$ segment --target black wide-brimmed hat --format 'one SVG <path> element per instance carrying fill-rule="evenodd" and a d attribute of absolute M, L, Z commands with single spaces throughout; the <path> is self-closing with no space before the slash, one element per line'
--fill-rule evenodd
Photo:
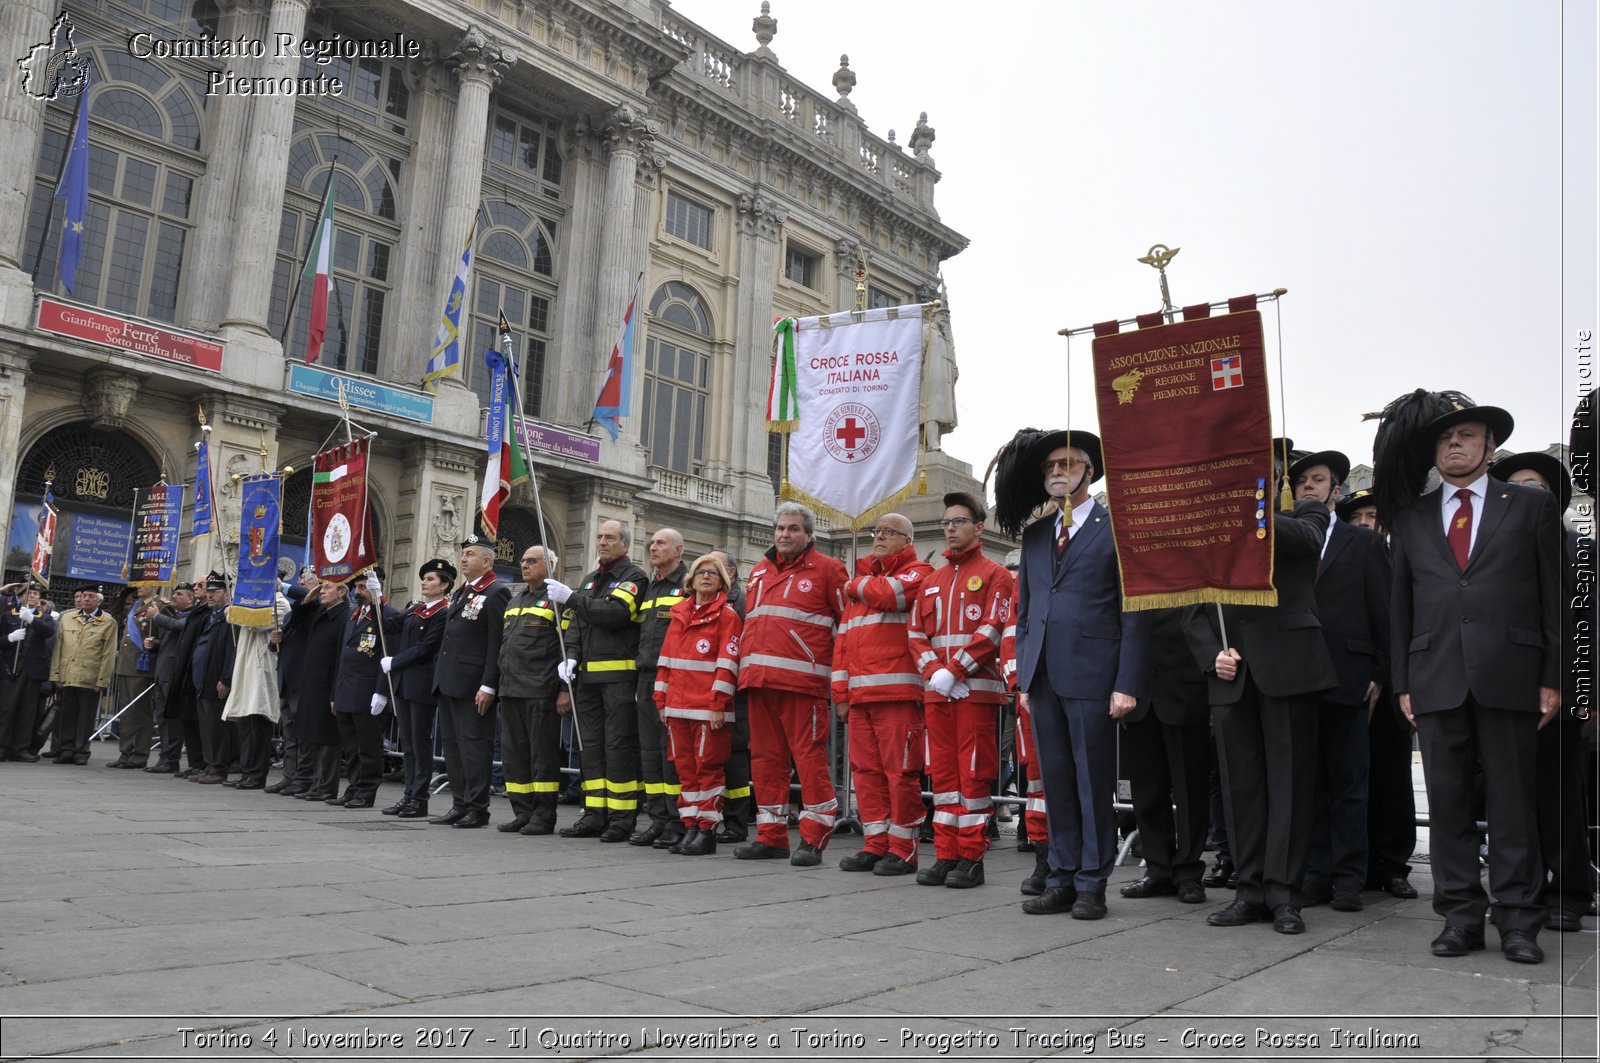
<path fill-rule="evenodd" d="M 458 579 L 458 571 L 448 560 L 441 558 L 433 558 L 423 563 L 418 570 L 419 579 L 431 573 L 437 573 L 452 584 Z"/>
<path fill-rule="evenodd" d="M 1434 445 L 1440 433 L 1455 425 L 1472 421 L 1483 422 L 1498 444 L 1506 442 L 1515 424 L 1512 416 L 1502 408 L 1480 405 L 1462 392 L 1416 390 L 1391 401 L 1381 413 L 1373 447 L 1375 480 L 1374 489 L 1380 522 L 1390 527 L 1397 512 L 1410 506 L 1422 493 L 1434 461 Z"/>
<path fill-rule="evenodd" d="M 1105 475 L 1101 442 L 1098 436 L 1088 431 L 1075 429 L 1051 431 L 1032 443 L 1025 454 L 1023 460 L 1025 466 L 1031 466 L 1036 476 L 1041 475 L 1040 467 L 1051 452 L 1064 447 L 1076 448 L 1082 450 L 1093 467 L 1095 474 L 1093 482 L 1100 480 Z"/>
<path fill-rule="evenodd" d="M 1292 487 L 1299 476 L 1309 469 L 1319 465 L 1327 466 L 1335 484 L 1342 484 L 1349 474 L 1351 463 L 1349 458 L 1341 452 L 1334 450 L 1323 450 L 1296 456 L 1289 466 L 1287 475 Z"/>
<path fill-rule="evenodd" d="M 1539 474 L 1558 498 L 1561 510 L 1565 511 L 1570 504 L 1573 491 L 1571 476 L 1563 463 L 1548 453 L 1535 451 L 1513 454 L 1495 461 L 1489 468 L 1490 475 L 1502 481 L 1509 481 L 1510 475 L 1523 470 L 1530 470 Z"/>

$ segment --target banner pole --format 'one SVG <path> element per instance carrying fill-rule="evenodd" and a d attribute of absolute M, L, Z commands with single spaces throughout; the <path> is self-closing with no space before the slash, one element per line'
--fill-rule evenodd
<path fill-rule="evenodd" d="M 1096 326 L 1090 325 L 1060 329 L 1057 334 L 1063 336 L 1074 336 L 1093 332 Z M 1269 292 L 1255 294 L 1255 298 L 1259 301 L 1275 301 L 1287 293 L 1287 289 L 1279 287 Z M 1229 305 L 1229 300 L 1221 300 L 1206 304 L 1211 310 L 1220 309 Z M 1117 323 L 1119 327 L 1137 323 L 1136 316 L 1124 319 L 1119 319 Z"/>

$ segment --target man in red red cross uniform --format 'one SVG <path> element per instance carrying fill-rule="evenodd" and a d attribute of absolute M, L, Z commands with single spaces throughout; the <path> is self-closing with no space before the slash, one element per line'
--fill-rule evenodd
<path fill-rule="evenodd" d="M 773 548 L 753 567 L 747 584 L 739 688 L 748 692 L 752 772 L 757 808 L 758 839 L 734 850 L 738 860 L 788 858 L 794 866 L 818 866 L 836 822 L 837 803 L 828 765 L 827 747 L 831 721 L 828 705 L 836 625 L 842 612 L 842 591 L 848 575 L 842 563 L 814 549 L 814 515 L 799 503 L 784 502 L 776 510 Z M 799 823 L 801 844 L 790 857 L 787 821 L 791 757 L 799 775 L 803 806 Z"/>
<path fill-rule="evenodd" d="M 913 661 L 907 638 L 908 612 L 933 568 L 917 556 L 910 519 L 892 512 L 881 517 L 874 528 L 872 554 L 857 561 L 857 574 L 844 587 L 844 616 L 834 645 L 833 696 L 837 715 L 849 721 L 849 755 L 865 842 L 861 851 L 843 857 L 838 866 L 845 871 L 869 871 L 882 876 L 909 874 L 916 870 L 917 833 L 924 818 L 921 789 L 924 754 L 923 719 L 923 681 Z"/>
<path fill-rule="evenodd" d="M 981 502 L 964 492 L 944 495 L 945 566 L 936 570 L 915 598 L 908 628 L 910 647 L 927 686 L 925 702 L 929 770 L 934 792 L 935 863 L 917 873 L 918 884 L 968 889 L 983 884 L 988 822 L 998 766 L 996 738 L 998 707 L 1008 698 L 1000 661 L 1001 637 L 1010 618 L 1014 581 L 1008 569 L 983 555 L 981 539 L 987 514 Z"/>

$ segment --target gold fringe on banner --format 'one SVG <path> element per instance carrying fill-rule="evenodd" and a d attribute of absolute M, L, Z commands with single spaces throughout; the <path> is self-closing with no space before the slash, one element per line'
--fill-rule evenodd
<path fill-rule="evenodd" d="M 861 514 L 853 515 L 847 514 L 797 488 L 785 481 L 780 492 L 780 498 L 799 502 L 811 509 L 817 515 L 853 531 L 858 531 L 875 522 L 883 515 L 894 511 L 899 504 L 912 496 L 918 483 L 915 479 L 904 487 L 893 493 Z"/>
<path fill-rule="evenodd" d="M 229 605 L 226 611 L 226 621 L 237 626 L 251 628 L 263 628 L 273 626 L 276 622 L 274 607 L 246 607 L 238 605 Z"/>
<path fill-rule="evenodd" d="M 1209 604 L 1274 607 L 1278 605 L 1278 595 L 1276 590 L 1233 590 L 1213 588 L 1200 588 L 1195 590 L 1124 597 L 1122 607 L 1126 612 Z"/>

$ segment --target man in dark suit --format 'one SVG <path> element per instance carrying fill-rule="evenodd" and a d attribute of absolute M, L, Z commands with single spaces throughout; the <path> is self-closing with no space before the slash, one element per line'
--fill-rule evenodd
<path fill-rule="evenodd" d="M 301 656 L 299 702 L 295 721 L 300 760 L 306 765 L 304 786 L 292 786 L 280 792 L 307 801 L 337 802 L 341 796 L 338 789 L 341 754 L 341 739 L 333 706 L 336 670 L 343 643 L 344 631 L 351 609 L 345 587 L 330 580 L 319 584 L 308 614 L 295 621 L 305 625 L 304 646 Z"/>
<path fill-rule="evenodd" d="M 1057 515 L 1036 521 L 1023 532 L 1017 587 L 1017 686 L 1031 715 L 1044 786 L 1048 825 L 1050 869 L 1043 892 L 1022 902 L 1027 914 L 1071 913 L 1077 919 L 1100 919 L 1106 914 L 1105 885 L 1116 858 L 1117 834 L 1113 805 L 1116 782 L 1116 721 L 1132 711 L 1145 688 L 1148 616 L 1122 612 L 1120 576 L 1108 513 L 1088 492 L 1102 474 L 1101 445 L 1092 432 L 1049 432 L 1031 446 L 1023 460 L 1022 475 L 1035 468 L 1060 508 Z"/>
<path fill-rule="evenodd" d="M 1367 818 L 1369 763 L 1368 722 L 1390 680 L 1388 659 L 1390 575 L 1387 550 L 1376 533 L 1330 517 L 1316 572 L 1315 597 L 1325 643 L 1338 679 L 1338 686 L 1322 693 L 1318 712 L 1317 771 L 1311 845 L 1302 893 L 1305 907 L 1329 903 L 1338 911 L 1359 911 L 1364 907 L 1360 895 L 1367 878 Z M 1329 450 L 1303 455 L 1288 468 L 1297 500 L 1319 502 L 1334 512 L 1350 468 L 1349 459 L 1341 452 Z"/>
<path fill-rule="evenodd" d="M 1121 888 L 1122 896 L 1134 899 L 1173 894 L 1183 903 L 1203 903 L 1207 897 L 1200 878 L 1205 868 L 1203 854 L 1208 825 L 1209 777 L 1214 757 L 1210 729 L 1210 707 L 1204 678 L 1195 666 L 1182 629 L 1182 609 L 1153 610 L 1149 647 L 1147 690 L 1133 711 L 1122 719 L 1122 763 L 1128 775 L 1146 874 Z"/>
<path fill-rule="evenodd" d="M 431 824 L 471 829 L 484 827 L 489 821 L 489 788 L 496 720 L 494 709 L 499 685 L 498 653 L 503 629 L 503 613 L 512 593 L 508 584 L 495 575 L 493 541 L 474 534 L 463 540 L 458 564 L 463 586 L 455 592 L 447 611 L 444 632 L 435 663 L 433 691 L 438 700 L 440 732 L 452 796 L 452 807 L 447 813 L 429 820 Z"/>
<path fill-rule="evenodd" d="M 1568 607 L 1563 645 L 1571 648 L 1562 678 L 1563 711 L 1556 722 L 1539 730 L 1537 748 L 1538 817 L 1546 877 L 1543 896 L 1547 911 L 1546 927 L 1566 932 L 1579 931 L 1594 891 L 1594 873 L 1590 865 L 1585 823 L 1583 718 L 1579 696 L 1579 675 L 1593 666 L 1591 661 L 1577 653 L 1576 635 L 1594 622 L 1593 600 L 1584 585 L 1593 582 L 1594 542 L 1569 529 L 1564 531 L 1566 562 L 1562 597 Z M 1572 481 L 1563 463 L 1545 452 L 1526 452 L 1498 459 L 1489 471 L 1494 478 L 1510 483 L 1554 493 L 1563 513 L 1571 503 Z"/>
<path fill-rule="evenodd" d="M 383 773 L 383 734 L 379 719 L 389 705 L 391 686 L 381 667 L 385 647 L 399 637 L 403 618 L 399 611 L 383 601 L 381 568 L 375 568 L 356 584 L 357 607 L 346 624 L 335 677 L 333 699 L 344 762 L 349 766 L 349 783 L 339 803 L 354 810 L 372 808 Z"/>
<path fill-rule="evenodd" d="M 1428 787 L 1435 909 L 1447 925 L 1431 945 L 1434 956 L 1461 956 L 1484 947 L 1483 918 L 1491 906 L 1480 879 L 1472 789 L 1480 758 L 1485 779 L 1493 917 L 1505 956 L 1515 962 L 1538 963 L 1544 958 L 1535 938 L 1545 919 L 1535 786 L 1537 731 L 1560 711 L 1562 667 L 1560 601 L 1563 541 L 1553 494 L 1492 480 L 1486 470 L 1496 446 L 1510 436 L 1511 414 L 1495 407 L 1475 406 L 1458 394 L 1448 411 L 1423 424 L 1406 440 L 1422 462 L 1430 451 L 1444 485 L 1381 518 L 1390 523 L 1394 573 L 1392 642 L 1394 682 L 1402 710 L 1417 728 Z"/>
<path fill-rule="evenodd" d="M 1275 931 L 1293 935 L 1304 931 L 1301 890 L 1308 853 L 1316 771 L 1317 710 L 1320 693 L 1338 684 L 1317 618 L 1314 584 L 1317 562 L 1331 516 L 1326 504 L 1305 500 L 1288 513 L 1274 514 L 1274 581 L 1278 594 L 1278 606 L 1194 606 L 1186 614 L 1185 629 L 1196 664 L 1207 673 L 1228 831 L 1237 872 L 1236 900 L 1207 916 L 1210 926 L 1237 926 L 1271 918 Z"/>
<path fill-rule="evenodd" d="M 0 587 L 0 659 L 0 674 L 6 678 L 0 689 L 0 758 L 32 763 L 38 762 L 35 733 L 42 686 L 48 680 L 59 616 L 42 595 L 40 586 L 29 581 Z"/>
<path fill-rule="evenodd" d="M 278 614 L 279 627 L 270 636 L 276 655 L 282 748 L 281 779 L 264 787 L 266 793 L 275 794 L 308 787 L 310 775 L 310 761 L 302 762 L 297 718 L 300 704 L 300 690 L 306 634 L 310 618 L 319 607 L 314 592 L 317 583 L 313 566 L 308 565 L 296 575 L 293 561 L 280 559 L 280 590 L 289 604 L 289 609 Z"/>
<path fill-rule="evenodd" d="M 396 696 L 395 712 L 403 750 L 404 791 L 399 802 L 382 810 L 383 814 L 406 818 L 427 818 L 430 787 L 434 772 L 433 731 L 436 712 L 433 684 L 435 662 L 443 637 L 448 595 L 459 575 L 454 565 L 439 557 L 425 562 L 418 570 L 423 601 L 413 604 L 405 616 L 399 641 L 391 649 L 393 656 L 380 662 L 383 671 L 393 679 Z"/>

